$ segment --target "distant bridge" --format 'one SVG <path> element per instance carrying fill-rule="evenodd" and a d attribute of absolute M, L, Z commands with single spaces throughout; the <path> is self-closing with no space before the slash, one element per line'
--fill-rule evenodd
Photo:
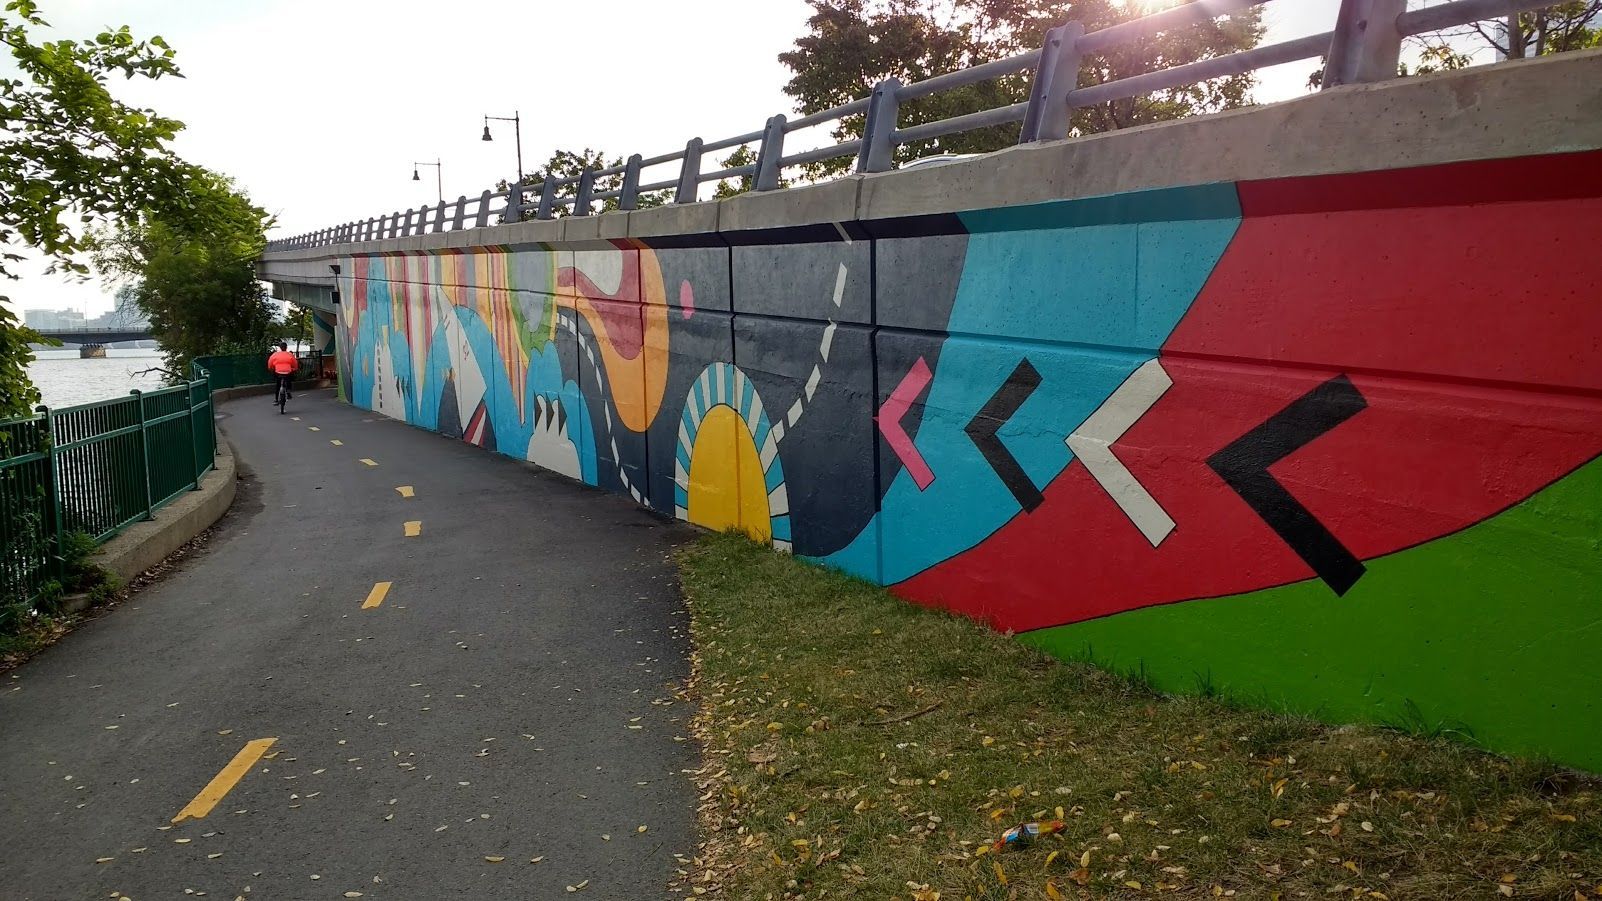
<path fill-rule="evenodd" d="M 41 336 L 59 341 L 66 344 L 85 345 L 101 345 L 153 339 L 153 335 L 147 328 L 34 330 Z"/>

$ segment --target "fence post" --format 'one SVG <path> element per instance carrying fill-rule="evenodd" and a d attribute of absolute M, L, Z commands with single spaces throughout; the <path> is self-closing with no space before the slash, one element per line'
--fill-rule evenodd
<path fill-rule="evenodd" d="M 486 188 L 482 193 L 480 198 L 475 220 L 475 227 L 483 227 L 487 226 L 490 209 L 490 198 L 491 192 Z"/>
<path fill-rule="evenodd" d="M 859 151 L 856 168 L 857 172 L 884 172 L 893 168 L 894 147 L 893 137 L 898 121 L 898 100 L 896 93 L 901 86 L 899 79 L 891 77 L 881 81 L 874 87 L 866 116 L 863 139 Z"/>
<path fill-rule="evenodd" d="M 536 211 L 536 219 L 549 220 L 554 216 L 554 208 L 556 184 L 557 179 L 548 172 L 541 185 L 541 192 Z"/>
<path fill-rule="evenodd" d="M 689 140 L 686 145 L 680 176 L 674 199 L 674 204 L 694 203 L 697 199 L 701 169 L 702 139 L 697 137 Z"/>
<path fill-rule="evenodd" d="M 452 231 L 458 231 L 463 228 L 467 199 L 465 195 L 459 195 L 453 220 L 452 221 Z"/>
<path fill-rule="evenodd" d="M 626 162 L 620 194 L 618 209 L 623 210 L 633 210 L 637 208 L 639 184 L 642 166 L 642 157 L 639 153 L 630 156 Z"/>
<path fill-rule="evenodd" d="M 1081 56 L 1077 43 L 1084 33 L 1083 23 L 1071 21 L 1048 30 L 1034 74 L 1026 115 L 1020 132 L 1019 143 L 1067 138 L 1071 121 L 1070 96 L 1077 86 Z"/>
<path fill-rule="evenodd" d="M 201 469 L 196 442 L 196 429 L 194 421 L 192 399 L 193 393 L 191 381 L 185 380 L 185 391 L 184 400 L 186 411 L 185 419 L 186 423 L 187 444 L 191 461 L 191 469 L 192 479 L 191 490 L 200 490 L 199 480 Z"/>
<path fill-rule="evenodd" d="M 595 176 L 593 170 L 585 168 L 580 173 L 576 187 L 572 215 L 577 216 L 589 216 L 592 211 L 592 196 Z"/>
<path fill-rule="evenodd" d="M 507 195 L 507 205 L 503 215 L 502 221 L 506 223 L 513 223 L 521 221 L 523 208 L 522 197 L 522 183 L 520 179 L 510 186 Z"/>
<path fill-rule="evenodd" d="M 143 466 L 142 472 L 146 510 L 145 515 L 146 521 L 153 517 L 153 499 L 151 487 L 150 468 L 150 460 L 147 429 L 147 419 L 142 390 L 132 389 L 131 393 L 138 407 L 139 421 L 139 441 Z"/>
<path fill-rule="evenodd" d="M 51 509 L 51 551 L 52 569 L 56 578 L 61 579 L 65 574 L 62 550 L 62 504 L 60 486 L 59 462 L 57 452 L 56 430 L 53 415 L 48 405 L 41 404 L 34 409 L 42 417 L 45 433 L 49 475 L 47 493 L 47 500 Z"/>
<path fill-rule="evenodd" d="M 772 190 L 779 187 L 786 118 L 783 114 L 776 114 L 767 121 L 759 151 L 753 188 L 758 191 Z"/>
<path fill-rule="evenodd" d="M 445 221 L 447 204 L 441 200 L 437 208 L 436 214 L 431 233 L 438 233 L 443 231 Z"/>
<path fill-rule="evenodd" d="M 1397 27 L 1397 19 L 1406 9 L 1406 0 L 1342 0 L 1325 65 L 1321 89 L 1327 89 L 1345 84 L 1371 83 L 1397 77 L 1402 36 Z"/>

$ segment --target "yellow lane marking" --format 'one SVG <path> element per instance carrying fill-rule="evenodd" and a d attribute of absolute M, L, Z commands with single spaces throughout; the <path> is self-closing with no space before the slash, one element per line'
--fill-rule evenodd
<path fill-rule="evenodd" d="M 320 428 L 315 426 L 310 426 L 312 427 L 308 427 L 310 431 L 320 431 Z"/>
<path fill-rule="evenodd" d="M 170 822 L 177 823 L 190 818 L 198 819 L 207 816 L 219 801 L 231 790 L 274 743 L 277 739 L 270 737 L 249 741 L 235 756 Z"/>
<path fill-rule="evenodd" d="M 407 521 L 404 525 L 404 531 L 405 537 L 416 537 L 420 535 L 422 527 L 421 521 Z"/>
<path fill-rule="evenodd" d="M 331 439 L 331 444 L 335 446 L 342 446 L 343 442 L 338 439 Z"/>
<path fill-rule="evenodd" d="M 362 458 L 358 461 L 368 466 L 378 466 L 377 462 L 369 458 Z"/>
<path fill-rule="evenodd" d="M 410 498 L 414 497 L 414 491 L 413 486 L 405 485 L 407 486 L 398 486 L 396 489 L 399 494 L 404 498 Z"/>
<path fill-rule="evenodd" d="M 369 609 L 377 607 L 383 602 L 392 585 L 392 582 L 386 581 L 376 582 L 362 605 L 362 609 Z"/>

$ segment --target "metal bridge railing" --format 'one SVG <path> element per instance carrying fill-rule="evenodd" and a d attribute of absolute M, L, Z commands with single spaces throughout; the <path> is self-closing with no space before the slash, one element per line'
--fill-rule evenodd
<path fill-rule="evenodd" d="M 791 120 L 782 114 L 770 117 L 761 129 L 711 142 L 692 137 L 682 149 L 647 158 L 635 153 L 623 164 L 494 191 L 353 222 L 267 243 L 267 251 L 291 250 L 451 231 L 529 218 L 550 219 L 563 209 L 578 217 L 593 214 L 595 203 L 615 199 L 620 210 L 636 209 L 640 193 L 673 190 L 672 204 L 694 203 L 704 183 L 750 176 L 755 192 L 778 189 L 785 168 L 854 156 L 856 174 L 894 169 L 894 149 L 901 145 L 1004 124 L 1020 123 L 1019 144 L 1067 138 L 1073 110 L 1306 59 L 1325 59 L 1323 88 L 1395 78 L 1403 38 L 1551 5 L 1553 0 L 1455 0 L 1408 12 L 1405 0 L 1344 0 L 1329 31 L 1103 83 L 1081 86 L 1077 82 L 1082 58 L 1168 30 L 1193 26 L 1269 2 L 1265 0 L 1197 0 L 1086 34 L 1081 23 L 1071 21 L 1050 30 L 1041 48 L 905 85 L 893 77 L 878 83 L 869 96 Z M 905 101 L 1022 73 L 1033 73 L 1028 101 L 902 128 L 897 109 Z M 785 152 L 787 135 L 865 113 L 864 137 L 796 153 Z M 759 146 L 756 163 L 705 172 L 704 155 L 753 143 Z M 641 184 L 643 170 L 677 163 L 678 177 Z M 597 181 L 622 176 L 619 188 L 597 192 Z"/>

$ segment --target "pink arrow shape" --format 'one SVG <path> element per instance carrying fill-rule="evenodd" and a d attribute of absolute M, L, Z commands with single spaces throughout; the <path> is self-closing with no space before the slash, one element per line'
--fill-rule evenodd
<path fill-rule="evenodd" d="M 932 374 L 924 358 L 920 356 L 880 408 L 875 420 L 884 438 L 901 461 L 920 491 L 926 490 L 936 477 L 901 425 L 901 420 L 915 400 L 932 380 Z"/>

